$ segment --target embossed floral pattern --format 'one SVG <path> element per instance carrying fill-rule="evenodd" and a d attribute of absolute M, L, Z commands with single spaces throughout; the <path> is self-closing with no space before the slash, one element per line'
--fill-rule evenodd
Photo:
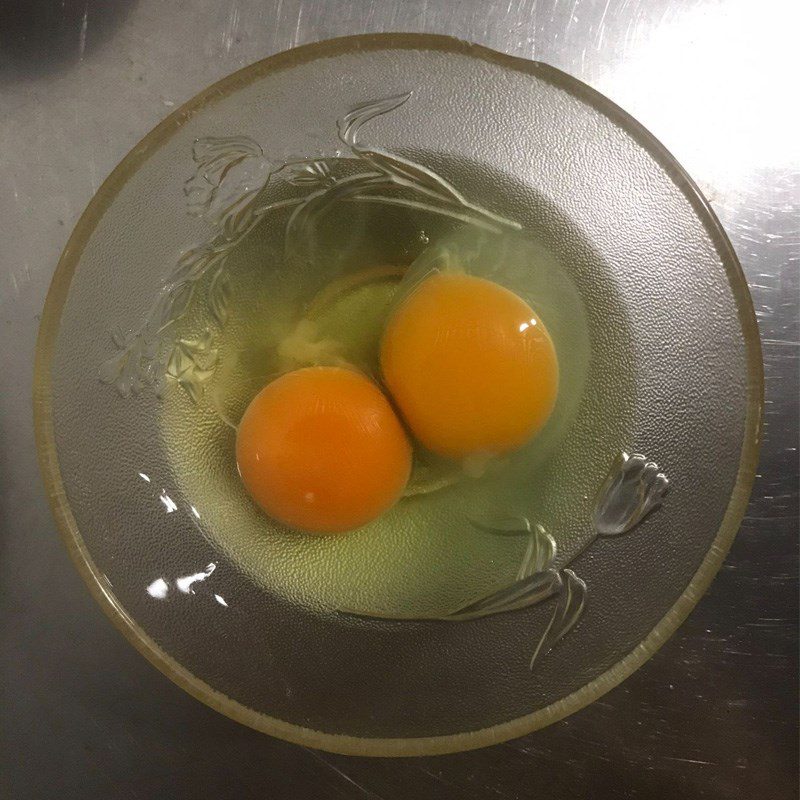
<path fill-rule="evenodd" d="M 189 213 L 204 218 L 215 230 L 211 238 L 186 249 L 166 276 L 141 327 L 111 337 L 118 351 L 99 367 L 100 380 L 114 386 L 122 396 L 136 394 L 148 386 L 160 395 L 171 382 L 181 386 L 192 401 L 199 402 L 206 384 L 213 378 L 214 366 L 208 355 L 212 350 L 213 332 L 203 331 L 193 338 L 177 340 L 175 327 L 195 298 L 197 285 L 208 280 L 206 299 L 211 318 L 218 329 L 225 325 L 230 312 L 231 286 L 227 270 L 227 257 L 267 215 L 290 209 L 285 234 L 287 260 L 302 255 L 313 228 L 335 202 L 381 203 L 434 213 L 496 230 L 502 228 L 519 229 L 520 225 L 469 202 L 455 187 L 429 169 L 376 146 L 362 143 L 359 136 L 363 124 L 408 102 L 411 92 L 361 104 L 337 121 L 340 140 L 349 148 L 351 156 L 297 158 L 289 161 L 268 158 L 255 140 L 246 136 L 198 138 L 191 151 L 196 170 L 183 186 Z M 272 180 L 278 178 L 302 194 L 279 201 L 259 203 Z M 187 341 L 210 341 L 199 357 L 186 360 Z M 363 164 L 368 170 L 353 174 L 343 174 L 345 165 Z M 180 362 L 183 368 L 179 373 L 170 366 Z"/>
<path fill-rule="evenodd" d="M 248 137 L 205 138 L 197 140 L 193 147 L 193 158 L 197 168 L 195 174 L 186 181 L 184 188 L 189 213 L 203 218 L 224 231 L 228 237 L 238 234 L 246 225 L 248 220 L 248 212 L 256 195 L 265 188 L 275 167 L 264 155 L 260 145 Z"/>
<path fill-rule="evenodd" d="M 539 524 L 533 526 L 526 517 L 510 517 L 490 522 L 472 522 L 474 527 L 491 535 L 509 537 L 527 536 L 528 542 L 515 580 L 489 593 L 462 605 L 448 613 L 417 616 L 370 614 L 348 611 L 342 613 L 364 617 L 395 620 L 426 620 L 461 622 L 532 607 L 556 598 L 549 621 L 536 642 L 529 664 L 531 670 L 560 641 L 578 624 L 585 610 L 588 592 L 586 583 L 571 569 L 564 566 L 559 570 L 554 567 L 557 554 L 556 540 Z M 596 533 L 602 535 L 615 535 L 629 531 L 661 503 L 668 486 L 668 480 L 655 463 L 640 455 L 631 456 L 623 452 L 615 459 L 598 495 L 594 518 Z"/>
<path fill-rule="evenodd" d="M 655 462 L 650 461 L 643 455 L 622 452 L 613 463 L 599 493 L 594 516 L 595 529 L 602 535 L 607 536 L 623 534 L 629 531 L 648 514 L 660 505 L 669 487 L 668 479 Z"/>

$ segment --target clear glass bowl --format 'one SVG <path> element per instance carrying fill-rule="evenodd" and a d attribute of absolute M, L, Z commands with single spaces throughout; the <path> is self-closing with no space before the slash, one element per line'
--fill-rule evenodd
<path fill-rule="evenodd" d="M 738 528 L 754 476 L 762 395 L 760 345 L 747 287 L 731 245 L 696 186 L 652 135 L 604 97 L 554 68 L 439 36 L 389 34 L 352 37 L 306 46 L 259 62 L 210 87 L 165 120 L 124 159 L 91 201 L 63 253 L 47 299 L 37 352 L 35 410 L 41 464 L 59 527 L 79 570 L 106 613 L 144 655 L 188 692 L 242 723 L 292 741 L 337 752 L 382 755 L 443 753 L 488 745 L 540 728 L 588 704 L 640 666 L 678 626 L 713 578 Z M 375 329 L 402 267 L 444 242 L 464 242 L 464 230 L 480 232 L 463 257 L 501 265 L 498 275 L 540 308 L 565 369 L 555 417 L 532 446 L 480 479 L 455 478 L 439 465 L 417 464 L 409 496 L 371 526 L 344 536 L 319 538 L 286 531 L 257 511 L 237 480 L 233 453 L 234 429 L 245 405 L 263 382 L 319 342 L 307 330 L 358 316 Z"/>

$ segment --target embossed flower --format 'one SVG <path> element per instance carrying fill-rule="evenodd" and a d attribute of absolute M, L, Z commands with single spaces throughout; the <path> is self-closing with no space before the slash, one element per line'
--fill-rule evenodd
<path fill-rule="evenodd" d="M 669 487 L 669 481 L 656 463 L 639 454 L 629 455 L 623 451 L 613 463 L 608 475 L 599 493 L 594 516 L 595 527 L 599 534 L 606 536 L 618 535 L 629 531 L 634 527 L 648 514 L 660 505 Z"/>
<path fill-rule="evenodd" d="M 253 201 L 269 181 L 271 175 L 278 167 L 265 157 L 259 144 L 248 137 L 207 138 L 198 139 L 193 146 L 193 159 L 197 167 L 195 174 L 187 180 L 183 189 L 188 201 L 189 213 L 202 217 L 222 229 L 228 238 L 241 232 L 250 221 Z"/>

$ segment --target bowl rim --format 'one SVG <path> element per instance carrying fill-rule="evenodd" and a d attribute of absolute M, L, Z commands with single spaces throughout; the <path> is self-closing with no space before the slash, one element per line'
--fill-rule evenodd
<path fill-rule="evenodd" d="M 632 116 L 590 86 L 550 65 L 503 53 L 447 35 L 410 33 L 377 33 L 341 37 L 308 44 L 262 59 L 212 84 L 175 110 L 137 143 L 108 176 L 82 213 L 59 259 L 45 301 L 36 345 L 33 390 L 34 429 L 39 463 L 48 499 L 61 537 L 77 569 L 101 609 L 140 653 L 183 690 L 217 711 L 251 728 L 297 744 L 346 755 L 373 756 L 423 756 L 470 750 L 495 744 L 538 730 L 577 711 L 615 687 L 648 660 L 677 629 L 705 592 L 726 556 L 746 510 L 758 462 L 763 404 L 763 366 L 759 334 L 753 304 L 742 268 L 723 227 L 697 185 L 664 146 Z M 356 51 L 424 49 L 471 56 L 502 67 L 542 78 L 567 90 L 624 128 L 662 167 L 686 197 L 712 239 L 728 276 L 745 342 L 747 366 L 747 403 L 743 439 L 736 481 L 722 523 L 701 564 L 678 599 L 642 641 L 633 650 L 600 675 L 571 694 L 528 715 L 474 731 L 427 737 L 405 738 L 371 738 L 321 732 L 273 718 L 233 700 L 193 675 L 150 638 L 118 601 L 108 581 L 93 562 L 72 513 L 61 478 L 52 415 L 51 364 L 60 321 L 72 276 L 93 230 L 130 176 L 195 113 L 266 75 L 320 58 Z"/>

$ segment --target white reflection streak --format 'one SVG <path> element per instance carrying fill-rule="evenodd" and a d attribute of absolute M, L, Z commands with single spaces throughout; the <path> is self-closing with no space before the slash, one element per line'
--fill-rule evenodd
<path fill-rule="evenodd" d="M 181 592 L 186 594 L 195 592 L 191 587 L 196 583 L 203 581 L 211 575 L 216 568 L 216 563 L 210 563 L 203 572 L 196 573 L 192 575 L 184 576 L 176 579 L 175 583 L 177 587 Z"/>
<path fill-rule="evenodd" d="M 149 476 L 142 472 L 139 472 L 138 474 L 140 478 L 149 483 L 151 482 L 151 480 Z"/>
<path fill-rule="evenodd" d="M 159 599 L 164 599 L 168 592 L 168 583 L 162 578 L 158 578 L 148 585 L 146 591 L 152 597 Z"/>
<path fill-rule="evenodd" d="M 214 594 L 214 597 L 219 604 L 227 608 L 228 604 L 222 596 L 218 594 Z"/>
<path fill-rule="evenodd" d="M 166 490 L 162 490 L 162 492 L 159 498 L 164 505 L 167 511 L 167 513 L 171 513 L 177 510 L 178 506 L 172 499 L 169 495 L 166 494 Z"/>

